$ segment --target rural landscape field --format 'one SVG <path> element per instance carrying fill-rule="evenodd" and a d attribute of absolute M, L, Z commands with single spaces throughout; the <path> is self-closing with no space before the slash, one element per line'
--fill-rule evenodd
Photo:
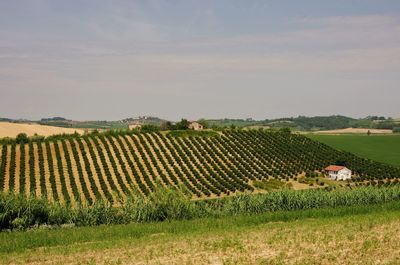
<path fill-rule="evenodd" d="M 2 0 L 0 6 L 0 264 L 345 264 L 400 264 L 400 92 L 398 88 L 400 65 L 400 2 L 396 0 L 300 1 L 251 0 L 187 1 L 178 0 L 126 1 L 43 0 L 39 1 Z"/>
<path fill-rule="evenodd" d="M 351 152 L 360 156 L 396 166 L 400 166 L 400 154 L 398 150 L 400 150 L 400 135 L 377 135 L 369 136 L 366 134 L 358 134 L 354 135 L 308 135 L 311 139 L 319 141 L 337 149 Z"/>

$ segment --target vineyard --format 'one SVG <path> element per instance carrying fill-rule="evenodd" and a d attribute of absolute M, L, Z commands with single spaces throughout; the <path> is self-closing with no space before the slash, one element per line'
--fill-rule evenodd
<path fill-rule="evenodd" d="M 346 152 L 339 151 L 303 136 L 282 131 L 242 130 L 225 130 L 225 131 L 206 134 L 180 136 L 169 133 L 156 132 L 148 133 L 134 133 L 127 131 L 89 134 L 84 136 L 74 136 L 27 143 L 16 143 L 0 146 L 0 184 L 1 190 L 29 196 L 45 197 L 50 201 L 59 201 L 63 203 L 73 203 L 82 202 L 90 204 L 100 199 L 116 204 L 133 194 L 146 196 L 160 186 L 167 188 L 177 188 L 182 187 L 195 198 L 219 197 L 256 189 L 252 182 L 257 180 L 274 179 L 293 181 L 307 172 L 321 172 L 327 165 L 339 162 L 343 163 L 352 170 L 355 175 L 354 182 L 361 183 L 373 180 L 380 181 L 400 178 L 400 169 L 373 161 L 361 158 Z"/>

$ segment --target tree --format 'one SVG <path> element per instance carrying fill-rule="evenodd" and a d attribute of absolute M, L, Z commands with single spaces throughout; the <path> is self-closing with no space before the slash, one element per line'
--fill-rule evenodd
<path fill-rule="evenodd" d="M 173 128 L 173 126 L 171 122 L 170 121 L 166 121 L 162 123 L 161 122 L 160 129 L 161 130 L 172 130 Z"/>
<path fill-rule="evenodd" d="M 23 143 L 21 144 L 27 143 L 29 142 L 29 138 L 28 138 L 27 134 L 23 133 L 19 133 L 21 134 L 18 134 L 16 138 L 16 142 L 20 144 Z"/>
<path fill-rule="evenodd" d="M 145 124 L 147 125 L 143 125 L 140 129 L 141 132 L 149 133 L 150 132 L 155 132 L 159 131 L 159 127 L 155 125 Z"/>
<path fill-rule="evenodd" d="M 290 134 L 291 132 L 290 128 L 284 127 L 286 128 L 281 128 L 279 131 L 286 134 Z"/>
<path fill-rule="evenodd" d="M 175 129 L 180 130 L 187 130 L 189 127 L 189 123 L 187 119 L 181 119 L 181 121 L 175 124 Z"/>

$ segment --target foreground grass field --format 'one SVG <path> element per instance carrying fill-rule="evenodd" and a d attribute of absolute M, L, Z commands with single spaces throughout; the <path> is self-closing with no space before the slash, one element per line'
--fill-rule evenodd
<path fill-rule="evenodd" d="M 400 166 L 400 135 L 373 135 L 369 136 L 365 135 L 323 135 L 311 134 L 307 136 L 314 140 L 316 140 L 329 145 L 334 148 L 351 152 L 357 155 L 377 161 L 397 166 Z"/>
<path fill-rule="evenodd" d="M 208 218 L 189 221 L 183 221 L 77 228 L 67 228 L 50 230 L 44 229 L 22 232 L 0 233 L 0 262 L 18 264 L 54 264 L 62 262 L 68 264 L 400 264 L 400 202 L 380 205 L 349 207 L 288 212 L 279 212 L 256 215 L 238 216 L 226 218 Z"/>

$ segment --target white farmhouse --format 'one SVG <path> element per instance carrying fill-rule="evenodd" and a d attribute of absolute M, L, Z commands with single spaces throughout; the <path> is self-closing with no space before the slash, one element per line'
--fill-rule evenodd
<path fill-rule="evenodd" d="M 343 166 L 331 165 L 325 168 L 325 170 L 326 176 L 332 180 L 344 180 L 351 179 L 352 172 L 351 171 L 351 170 Z"/>

